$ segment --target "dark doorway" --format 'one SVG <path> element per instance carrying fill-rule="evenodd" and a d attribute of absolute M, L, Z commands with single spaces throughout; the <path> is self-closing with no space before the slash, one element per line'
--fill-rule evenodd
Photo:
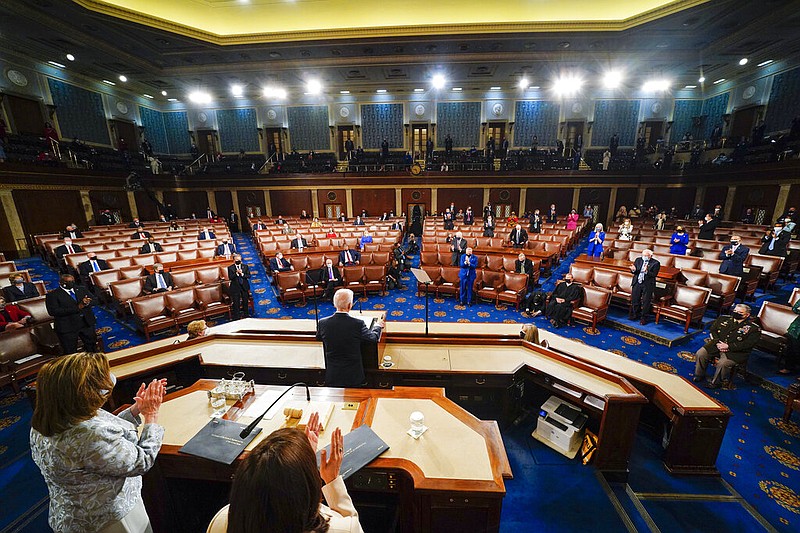
<path fill-rule="evenodd" d="M 566 122 L 566 128 L 565 149 L 566 153 L 563 155 L 566 157 L 571 157 L 577 151 L 582 150 L 583 140 L 584 122 L 581 121 Z"/>
<path fill-rule="evenodd" d="M 15 133 L 42 135 L 45 122 L 42 110 L 42 105 L 40 101 L 11 95 L 5 95 L 5 100 L 9 114 L 10 124 L 11 131 Z"/>
<path fill-rule="evenodd" d="M 427 159 L 433 154 L 426 154 L 427 146 L 427 142 L 430 136 L 428 123 L 423 124 L 412 124 L 412 144 L 411 148 L 412 154 L 415 158 L 420 157 L 424 154 Z"/>
<path fill-rule="evenodd" d="M 754 106 L 748 108 L 737 110 L 733 112 L 729 137 L 733 140 L 734 144 L 739 142 L 743 138 L 747 138 L 752 141 L 751 137 L 759 115 L 760 106 Z"/>
<path fill-rule="evenodd" d="M 354 126 L 338 126 L 337 141 L 339 160 L 344 160 L 348 159 L 348 155 L 345 147 L 345 143 L 349 140 L 355 143 Z"/>
<path fill-rule="evenodd" d="M 135 125 L 129 122 L 118 120 L 110 120 L 113 130 L 117 148 L 119 149 L 122 144 L 124 144 L 127 152 L 138 152 L 138 145 Z M 124 143 L 119 142 L 124 140 Z"/>
<path fill-rule="evenodd" d="M 216 139 L 215 130 L 197 130 L 197 146 L 201 154 L 207 154 L 210 158 L 214 159 L 218 153 Z"/>
<path fill-rule="evenodd" d="M 501 149 L 501 141 L 505 138 L 506 124 L 505 122 L 489 122 L 487 128 L 487 135 L 486 139 L 487 145 L 490 138 L 494 138 L 495 148 L 496 151 Z"/>
<path fill-rule="evenodd" d="M 663 121 L 648 121 L 644 123 L 644 137 L 646 145 L 651 147 L 655 147 L 658 140 L 662 138 L 663 125 Z"/>
<path fill-rule="evenodd" d="M 265 128 L 265 138 L 267 147 L 268 157 L 276 156 L 272 160 L 278 160 L 282 158 L 283 150 L 281 130 L 280 128 Z"/>

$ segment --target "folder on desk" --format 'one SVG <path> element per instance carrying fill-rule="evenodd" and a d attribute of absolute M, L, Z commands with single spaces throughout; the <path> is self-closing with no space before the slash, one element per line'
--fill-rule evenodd
<path fill-rule="evenodd" d="M 344 480 L 365 466 L 384 452 L 390 448 L 368 425 L 365 424 L 350 432 L 343 437 L 344 450 L 340 474 Z M 317 452 L 317 463 L 320 464 L 321 454 L 321 450 Z M 324 447 L 329 458 L 330 456 L 330 445 Z"/>
<path fill-rule="evenodd" d="M 207 424 L 179 450 L 180 452 L 208 459 L 214 461 L 230 465 L 262 430 L 257 426 L 246 438 L 242 439 L 239 433 L 248 426 L 223 419 L 217 418 L 212 420 Z"/>

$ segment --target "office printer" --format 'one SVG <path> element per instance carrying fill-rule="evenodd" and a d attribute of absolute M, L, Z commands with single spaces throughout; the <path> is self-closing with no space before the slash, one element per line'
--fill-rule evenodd
<path fill-rule="evenodd" d="M 571 404 L 555 396 L 551 396 L 542 406 L 539 415 L 537 425 L 532 434 L 535 439 L 545 444 L 568 458 L 573 459 L 576 455 L 581 446 L 583 439 L 588 416 Z"/>

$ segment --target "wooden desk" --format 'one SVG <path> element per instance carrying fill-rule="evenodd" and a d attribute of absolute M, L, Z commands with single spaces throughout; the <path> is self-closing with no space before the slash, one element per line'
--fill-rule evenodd
<path fill-rule="evenodd" d="M 189 259 L 165 263 L 162 264 L 166 272 L 179 272 L 187 270 L 191 270 L 199 267 L 210 266 L 216 266 L 227 267 L 233 264 L 233 260 L 231 257 L 219 256 L 215 256 L 217 257 Z M 152 274 L 154 266 L 152 265 L 146 265 L 144 267 L 148 274 Z"/>
<path fill-rule="evenodd" d="M 625 259 L 601 258 L 597 258 L 589 257 L 585 254 L 581 254 L 575 260 L 575 262 L 584 266 L 592 266 L 604 268 L 617 271 L 623 271 L 629 273 L 632 262 Z M 657 279 L 658 281 L 666 283 L 675 283 L 680 272 L 678 268 L 661 265 Z"/>
<path fill-rule="evenodd" d="M 445 397 L 442 389 L 414 387 L 385 390 L 311 388 L 312 399 L 334 402 L 334 413 L 327 431 L 320 434 L 320 447 L 328 443 L 331 428 L 339 427 L 346 433 L 364 424 L 369 425 L 391 448 L 346 482 L 357 508 L 361 501 L 382 500 L 386 508 L 396 507 L 400 532 L 432 532 L 445 531 L 495 532 L 499 530 L 500 513 L 505 492 L 504 480 L 513 477 L 496 422 L 478 420 Z M 211 411 L 205 392 L 215 386 L 216 380 L 200 380 L 188 388 L 167 396 L 160 413 L 159 421 L 166 429 L 163 444 L 155 465 L 144 477 L 143 499 L 156 532 L 202 532 L 217 510 L 226 503 L 230 479 L 240 459 L 230 466 L 178 453 L 179 448 L 208 422 Z M 258 385 L 255 393 L 232 405 L 225 418 L 243 422 L 252 420 L 242 415 L 245 408 L 266 391 L 284 388 Z M 421 409 L 430 428 L 420 440 L 413 440 L 405 434 L 409 413 Z M 279 415 L 258 425 L 264 429 L 243 454 L 283 424 L 283 417 Z M 287 396 L 287 402 L 305 403 L 304 391 L 300 388 Z M 358 410 L 343 410 L 344 402 L 358 402 Z M 371 515 L 359 509 L 362 521 Z"/>

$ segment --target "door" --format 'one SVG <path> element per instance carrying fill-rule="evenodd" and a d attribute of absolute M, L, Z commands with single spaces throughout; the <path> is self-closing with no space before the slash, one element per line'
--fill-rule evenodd
<path fill-rule="evenodd" d="M 213 160 L 218 153 L 215 132 L 214 130 L 197 130 L 197 145 L 201 154 L 206 154 Z"/>
<path fill-rule="evenodd" d="M 741 217 L 742 218 L 745 216 L 748 209 L 751 209 L 754 219 L 754 224 L 768 224 L 769 220 L 767 216 L 768 209 L 767 206 L 757 205 L 746 205 L 742 208 Z"/>
<path fill-rule="evenodd" d="M 651 147 L 655 147 L 658 141 L 662 136 L 663 121 L 647 121 L 644 125 L 644 137 L 646 145 Z"/>
<path fill-rule="evenodd" d="M 505 132 L 506 122 L 489 122 L 487 128 L 487 132 L 486 143 L 488 146 L 489 139 L 493 139 L 495 144 L 495 151 L 500 150 L 502 141 L 505 137 Z"/>
<path fill-rule="evenodd" d="M 126 152 L 138 152 L 138 145 L 135 125 L 129 122 L 118 120 L 110 120 L 111 123 L 117 148 L 124 147 Z"/>
<path fill-rule="evenodd" d="M 250 205 L 246 206 L 246 216 L 249 218 L 262 216 L 262 213 L 261 206 L 255 206 Z"/>
<path fill-rule="evenodd" d="M 5 99 L 9 116 L 11 132 L 19 133 L 24 133 L 42 135 L 45 122 L 41 102 L 36 100 L 9 95 L 5 95 Z"/>
<path fill-rule="evenodd" d="M 494 218 L 506 218 L 510 216 L 512 212 L 512 206 L 509 204 L 494 204 Z"/>
<path fill-rule="evenodd" d="M 325 218 L 332 219 L 338 218 L 343 212 L 342 208 L 342 204 L 337 203 L 335 204 L 324 204 L 324 208 Z"/>
<path fill-rule="evenodd" d="M 337 144 L 339 156 L 339 160 L 345 160 L 349 158 L 344 144 L 349 140 L 355 143 L 354 126 L 338 126 L 337 131 Z"/>
<path fill-rule="evenodd" d="M 265 137 L 267 148 L 268 157 L 276 156 L 272 160 L 277 160 L 281 159 L 283 152 L 281 129 L 279 128 L 265 128 Z"/>
<path fill-rule="evenodd" d="M 575 151 L 581 150 L 583 145 L 583 136 L 584 124 L 581 120 L 580 122 L 567 122 L 566 127 L 565 152 L 565 157 L 571 157 Z"/>
<path fill-rule="evenodd" d="M 426 152 L 429 135 L 429 128 L 427 123 L 423 124 L 412 124 L 412 130 L 411 151 L 415 159 L 420 159 L 423 154 L 425 155 L 426 159 L 429 159 L 432 154 L 427 154 Z"/>
<path fill-rule="evenodd" d="M 757 119 L 759 112 L 759 106 L 754 106 L 748 108 L 734 111 L 732 118 L 730 133 L 729 137 L 733 140 L 734 145 L 739 142 L 742 138 L 751 138 Z"/>

